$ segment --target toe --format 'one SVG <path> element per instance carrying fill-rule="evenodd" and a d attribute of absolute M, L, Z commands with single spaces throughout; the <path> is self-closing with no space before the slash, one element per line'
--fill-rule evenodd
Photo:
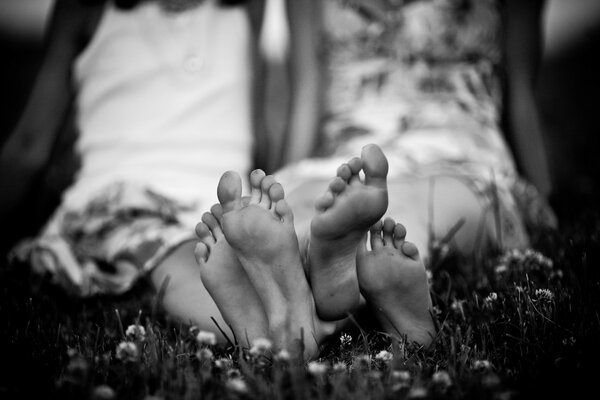
<path fill-rule="evenodd" d="M 222 175 L 217 188 L 217 196 L 222 207 L 224 213 L 230 212 L 241 208 L 241 200 L 242 184 L 241 177 L 236 172 L 228 171 Z"/>
<path fill-rule="evenodd" d="M 265 176 L 264 170 L 256 169 L 251 172 L 250 177 L 251 195 L 250 200 L 250 204 L 259 204 L 261 197 L 261 183 Z"/>
<path fill-rule="evenodd" d="M 342 192 L 345 189 L 346 185 L 346 181 L 342 178 L 338 176 L 331 181 L 329 185 L 329 188 L 333 194 L 338 194 Z"/>
<path fill-rule="evenodd" d="M 386 179 L 388 171 L 388 161 L 380 147 L 376 145 L 373 144 L 363 147 L 361 155 L 363 166 L 362 168 L 365 174 L 365 181 L 367 185 L 380 187 L 384 188 L 387 187 L 386 183 Z"/>
<path fill-rule="evenodd" d="M 318 197 L 315 201 L 315 209 L 320 212 L 322 212 L 326 210 L 331 207 L 334 203 L 334 196 L 332 192 L 328 190 L 323 194 Z"/>
<path fill-rule="evenodd" d="M 342 180 L 347 182 L 350 178 L 352 176 L 352 172 L 350 166 L 346 163 L 338 167 L 336 176 L 342 179 Z"/>
<path fill-rule="evenodd" d="M 208 213 L 204 213 L 202 217 L 202 221 L 207 225 L 211 232 L 215 240 L 219 240 L 222 236 L 223 238 L 223 233 L 219 222 L 213 214 L 206 212 Z"/>
<path fill-rule="evenodd" d="M 404 226 L 402 224 L 398 223 L 394 228 L 393 236 L 394 246 L 398 249 L 400 249 L 403 242 L 404 242 L 406 235 L 406 230 Z"/>
<path fill-rule="evenodd" d="M 211 235 L 210 228 L 204 222 L 200 222 L 196 225 L 195 230 L 195 232 L 197 236 L 200 240 L 204 240 L 207 236 L 212 238 L 212 233 Z"/>
<path fill-rule="evenodd" d="M 209 251 L 208 247 L 205 243 L 201 242 L 200 242 L 196 244 L 194 251 L 195 258 L 198 264 L 199 263 L 205 263 L 208 259 Z"/>
<path fill-rule="evenodd" d="M 223 210 L 221 204 L 217 203 L 211 207 L 210 212 L 219 222 L 220 223 L 221 223 L 223 214 Z"/>
<path fill-rule="evenodd" d="M 271 208 L 271 200 L 269 196 L 269 191 L 272 185 L 276 183 L 275 178 L 271 175 L 267 175 L 261 182 L 261 196 L 259 205 L 264 208 Z"/>
<path fill-rule="evenodd" d="M 284 195 L 284 190 L 281 184 L 277 182 L 276 182 L 269 188 L 269 192 L 268 192 L 270 199 L 272 203 L 276 203 L 284 198 L 285 194 Z"/>
<path fill-rule="evenodd" d="M 406 256 L 414 260 L 418 259 L 419 255 L 417 247 L 413 243 L 404 241 L 406 242 L 402 242 L 401 249 L 402 253 Z"/>
<path fill-rule="evenodd" d="M 377 223 L 373 225 L 370 229 L 370 234 L 371 250 L 375 250 L 379 249 L 383 247 L 383 242 L 381 234 L 382 232 L 383 225 L 381 221 L 378 221 Z"/>
<path fill-rule="evenodd" d="M 293 214 L 291 209 L 287 202 L 283 199 L 281 199 L 275 203 L 275 211 L 276 213 L 284 223 L 293 223 Z"/>
<path fill-rule="evenodd" d="M 355 175 L 359 173 L 363 166 L 363 163 L 360 157 L 353 157 L 352 159 L 348 161 L 348 165 L 351 171 L 352 175 Z"/>
<path fill-rule="evenodd" d="M 393 245 L 393 232 L 396 224 L 394 220 L 390 217 L 386 217 L 384 220 L 383 225 L 383 235 L 384 245 L 388 245 L 389 246 Z"/>

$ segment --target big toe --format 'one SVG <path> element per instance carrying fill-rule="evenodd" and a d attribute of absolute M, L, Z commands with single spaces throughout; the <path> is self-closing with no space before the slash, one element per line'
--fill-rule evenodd
<path fill-rule="evenodd" d="M 241 200 L 242 184 L 241 177 L 236 172 L 230 171 L 226 171 L 222 176 L 218 184 L 217 191 L 217 196 L 222 207 L 224 213 L 226 213 L 241 208 Z"/>
<path fill-rule="evenodd" d="M 374 144 L 370 144 L 363 147 L 361 154 L 361 158 L 363 162 L 363 170 L 365 174 L 365 180 L 367 185 L 386 187 L 386 179 L 389 167 L 387 159 L 380 147 Z"/>

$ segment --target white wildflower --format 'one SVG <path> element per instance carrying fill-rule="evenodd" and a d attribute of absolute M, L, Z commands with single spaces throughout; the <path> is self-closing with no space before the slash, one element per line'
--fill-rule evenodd
<path fill-rule="evenodd" d="M 92 393 L 92 399 L 97 400 L 111 400 L 115 398 L 116 398 L 116 393 L 110 386 L 106 385 L 100 385 L 95 388 L 94 389 Z"/>
<path fill-rule="evenodd" d="M 341 346 L 344 347 L 350 346 L 352 342 L 352 337 L 349 335 L 345 333 L 340 336 L 340 338 Z"/>
<path fill-rule="evenodd" d="M 413 387 L 409 392 L 407 396 L 408 399 L 422 399 L 427 398 L 428 394 L 427 390 L 423 387 L 417 386 L 418 387 Z"/>
<path fill-rule="evenodd" d="M 411 375 L 409 371 L 403 371 L 394 370 L 391 374 L 392 382 L 395 383 L 408 383 L 411 379 Z"/>
<path fill-rule="evenodd" d="M 545 303 L 549 303 L 553 301 L 554 299 L 554 294 L 548 289 L 536 289 L 535 294 L 536 298 L 540 301 Z"/>
<path fill-rule="evenodd" d="M 136 361 L 139 356 L 139 351 L 137 345 L 133 342 L 127 341 L 119 343 L 116 349 L 116 357 L 123 361 Z"/>
<path fill-rule="evenodd" d="M 321 376 L 325 374 L 328 370 L 329 368 L 327 364 L 316 361 L 312 361 L 307 364 L 307 369 L 310 374 L 314 376 Z"/>
<path fill-rule="evenodd" d="M 274 359 L 277 361 L 285 362 L 290 360 L 291 359 L 291 355 L 290 354 L 287 350 L 283 349 L 282 348 L 274 357 Z"/>
<path fill-rule="evenodd" d="M 263 338 L 257 338 L 252 342 L 252 346 L 250 350 L 250 354 L 256 356 L 263 355 L 272 349 L 272 343 L 269 339 Z"/>
<path fill-rule="evenodd" d="M 436 384 L 440 385 L 441 387 L 446 388 L 450 387 L 452 385 L 452 381 L 448 372 L 444 371 L 445 370 L 442 370 L 435 372 L 432 377 L 432 381 Z"/>
<path fill-rule="evenodd" d="M 347 370 L 347 365 L 343 362 L 337 362 L 332 365 L 332 371 L 336 373 L 346 372 Z"/>
<path fill-rule="evenodd" d="M 488 360 L 475 360 L 473 363 L 473 369 L 478 370 L 489 370 L 493 368 L 492 363 Z"/>
<path fill-rule="evenodd" d="M 212 332 L 206 331 L 202 331 L 202 330 L 197 334 L 196 339 L 197 341 L 200 346 L 208 346 L 215 345 L 217 342 L 216 335 Z"/>
<path fill-rule="evenodd" d="M 229 369 L 233 365 L 233 361 L 231 359 L 227 358 L 220 358 L 216 360 L 215 361 L 215 367 L 219 368 L 220 369 L 225 370 Z"/>
<path fill-rule="evenodd" d="M 227 380 L 226 385 L 227 388 L 237 393 L 244 394 L 248 392 L 248 388 L 246 383 L 242 378 L 238 377 Z"/>
<path fill-rule="evenodd" d="M 489 303 L 495 302 L 498 298 L 498 296 L 496 292 L 492 292 L 486 297 L 485 301 Z"/>
<path fill-rule="evenodd" d="M 200 348 L 196 353 L 196 357 L 201 361 L 212 361 L 214 358 L 213 352 L 210 349 L 206 348 Z"/>
<path fill-rule="evenodd" d="M 146 332 L 144 327 L 140 325 L 136 324 L 131 324 L 133 325 L 129 325 L 125 332 L 126 336 L 133 339 L 144 340 L 146 335 Z"/>
<path fill-rule="evenodd" d="M 375 359 L 380 361 L 387 362 L 391 361 L 393 358 L 393 354 L 390 352 L 385 350 L 381 350 L 375 357 Z"/>

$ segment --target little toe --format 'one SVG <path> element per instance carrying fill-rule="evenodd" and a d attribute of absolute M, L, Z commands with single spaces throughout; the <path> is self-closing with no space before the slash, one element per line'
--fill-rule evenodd
<path fill-rule="evenodd" d="M 346 185 L 346 181 L 342 178 L 338 176 L 331 181 L 329 185 L 329 189 L 330 189 L 332 193 L 337 194 L 341 193 L 345 188 L 347 184 Z"/>
<path fill-rule="evenodd" d="M 207 212 L 202 215 L 202 220 L 208 227 L 212 233 L 212 237 L 213 236 L 215 240 L 217 240 L 224 236 L 219 222 L 216 218 L 212 213 Z"/>
<path fill-rule="evenodd" d="M 347 182 L 350 178 L 352 175 L 352 171 L 350 167 L 347 163 L 345 163 L 338 167 L 336 175 L 344 181 Z"/>
<path fill-rule="evenodd" d="M 222 175 L 217 188 L 217 196 L 222 207 L 224 213 L 230 212 L 241 208 L 241 200 L 242 184 L 241 177 L 235 171 L 227 171 Z"/>
<path fill-rule="evenodd" d="M 361 155 L 363 166 L 362 168 L 365 174 L 365 181 L 367 185 L 387 188 L 386 179 L 389 167 L 387 159 L 379 146 L 372 144 L 363 147 Z"/>
<path fill-rule="evenodd" d="M 404 241 L 400 247 L 403 254 L 408 257 L 414 260 L 417 260 L 419 256 L 419 253 L 417 248 L 414 244 L 410 242 Z"/>
<path fill-rule="evenodd" d="M 404 242 L 406 235 L 406 230 L 404 226 L 402 224 L 398 223 L 394 228 L 393 237 L 394 247 L 398 249 L 401 249 L 402 243 Z"/>
<path fill-rule="evenodd" d="M 370 229 L 370 236 L 371 250 L 375 250 L 379 249 L 383 247 L 383 240 L 381 235 L 383 226 L 383 222 L 379 221 L 373 225 Z"/>
<path fill-rule="evenodd" d="M 283 199 L 285 195 L 284 190 L 281 184 L 277 182 L 275 182 L 269 189 L 268 193 L 271 201 L 274 204 Z"/>
<path fill-rule="evenodd" d="M 291 209 L 287 202 L 283 199 L 279 200 L 275 203 L 275 211 L 276 213 L 281 219 L 285 223 L 293 223 L 293 214 Z"/>
<path fill-rule="evenodd" d="M 383 236 L 384 244 L 388 246 L 394 245 L 393 244 L 393 232 L 396 224 L 394 220 L 390 217 L 386 217 L 384 220 L 383 225 Z"/>
<path fill-rule="evenodd" d="M 271 200 L 268 194 L 270 189 L 272 185 L 276 183 L 275 178 L 271 175 L 267 175 L 262 179 L 261 184 L 261 196 L 259 205 L 264 208 L 271 208 Z"/>
<path fill-rule="evenodd" d="M 202 242 L 198 242 L 195 247 L 194 251 L 194 255 L 197 263 L 204 263 L 208 260 L 209 250 L 208 246 L 204 243 Z"/>
<path fill-rule="evenodd" d="M 328 190 L 328 191 L 317 197 L 315 201 L 315 209 L 320 212 L 322 212 L 326 210 L 331 207 L 334 203 L 335 198 L 332 192 Z"/>
<path fill-rule="evenodd" d="M 265 176 L 264 170 L 256 169 L 251 172 L 250 177 L 251 194 L 250 199 L 250 204 L 259 204 L 261 197 L 261 183 Z"/>

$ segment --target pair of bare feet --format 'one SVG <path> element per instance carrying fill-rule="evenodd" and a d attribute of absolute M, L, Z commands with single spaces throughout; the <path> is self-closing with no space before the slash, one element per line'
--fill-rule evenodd
<path fill-rule="evenodd" d="M 260 170 L 253 171 L 250 176 L 251 195 L 242 198 L 242 183 L 238 173 L 229 171 L 222 176 L 217 189 L 219 201 L 195 228 L 200 241 L 196 248 L 196 258 L 200 266 L 202 281 L 238 339 L 270 337 L 278 348 L 295 349 L 303 331 L 305 356 L 317 356 L 319 342 L 335 330 L 335 323 L 324 321 L 340 321 L 358 308 L 362 294 L 376 314 L 383 329 L 392 334 L 405 334 L 410 339 L 426 344 L 430 343 L 434 325 L 429 312 L 431 303 L 425 269 L 415 246 L 405 240 L 406 230 L 391 218 L 381 219 L 387 210 L 388 200 L 386 176 L 388 171 L 387 159 L 379 147 L 370 145 L 363 148 L 362 154 L 339 167 L 327 190 L 315 200 L 316 211 L 311 222 L 308 255 L 308 275 L 304 271 L 292 210 L 284 198 L 284 190 L 280 184 Z M 368 232 L 370 236 L 370 249 L 366 248 Z"/>

